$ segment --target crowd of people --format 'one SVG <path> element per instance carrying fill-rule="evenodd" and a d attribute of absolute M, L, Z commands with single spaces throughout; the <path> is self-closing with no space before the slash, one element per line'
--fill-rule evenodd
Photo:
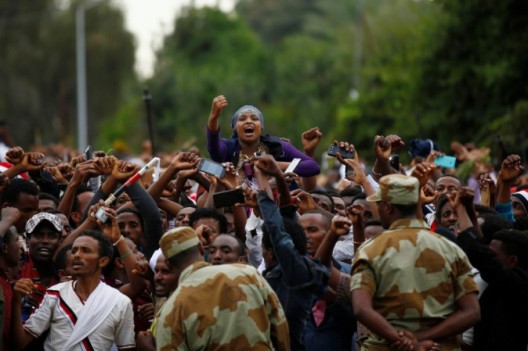
<path fill-rule="evenodd" d="M 219 120 L 229 101 L 223 96 L 214 97 L 206 129 L 208 157 L 195 149 L 163 154 L 156 170 L 141 168 L 154 156 L 148 151 L 136 158 L 99 153 L 59 156 L 54 148 L 26 151 L 12 143 L 4 151 L 0 176 L 1 217 L 0 222 L 0 350 L 422 350 L 527 351 L 528 343 L 525 320 L 528 315 L 528 179 L 519 155 L 506 155 L 495 168 L 490 164 L 489 150 L 456 143 L 442 153 L 434 141 L 421 138 L 406 142 L 396 134 L 373 136 L 374 160 L 367 162 L 348 141 L 335 141 L 332 150 L 334 165 L 323 170 L 315 155 L 323 133 L 316 127 L 302 133 L 302 152 L 283 138 L 264 134 L 264 116 L 256 106 L 241 106 L 231 119 L 232 136 L 221 138 Z M 408 151 L 413 161 L 403 166 L 394 155 Z M 221 173 L 202 166 L 204 158 L 217 163 Z M 438 162 L 448 154 L 457 158 L 454 166 Z M 464 167 L 470 170 L 463 179 L 455 173 Z"/>

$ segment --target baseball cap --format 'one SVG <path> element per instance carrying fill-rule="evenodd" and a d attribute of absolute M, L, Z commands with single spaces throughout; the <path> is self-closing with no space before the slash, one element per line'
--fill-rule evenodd
<path fill-rule="evenodd" d="M 36 228 L 40 224 L 44 221 L 48 221 L 58 232 L 61 232 L 63 228 L 63 224 L 59 218 L 56 215 L 45 212 L 40 212 L 32 217 L 28 220 L 25 227 L 25 232 L 30 235 Z"/>
<path fill-rule="evenodd" d="M 528 212 L 528 191 L 524 190 L 521 190 L 516 192 L 511 195 L 512 196 L 519 200 L 527 212 Z"/>
<path fill-rule="evenodd" d="M 366 198 L 370 202 L 385 201 L 393 204 L 408 205 L 417 204 L 419 197 L 419 183 L 417 178 L 399 174 L 391 174 L 382 177 L 379 181 L 379 187 L 376 193 Z"/>

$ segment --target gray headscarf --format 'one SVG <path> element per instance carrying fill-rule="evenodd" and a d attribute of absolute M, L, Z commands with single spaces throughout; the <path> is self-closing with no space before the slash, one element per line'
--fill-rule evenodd
<path fill-rule="evenodd" d="M 232 118 L 231 124 L 233 131 L 232 138 L 238 138 L 238 135 L 236 131 L 236 124 L 238 119 L 241 114 L 246 113 L 251 113 L 256 115 L 259 117 L 261 124 L 263 130 L 264 126 L 264 120 L 262 112 L 257 108 L 255 106 L 249 105 L 245 105 L 241 107 L 234 113 L 234 114 Z"/>

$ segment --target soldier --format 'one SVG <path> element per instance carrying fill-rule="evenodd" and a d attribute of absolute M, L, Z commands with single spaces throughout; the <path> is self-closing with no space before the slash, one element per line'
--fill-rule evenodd
<path fill-rule="evenodd" d="M 353 267 L 351 285 L 353 306 L 357 319 L 369 329 L 370 333 L 362 348 L 371 350 L 388 350 L 392 347 L 420 346 L 429 349 L 460 350 L 456 336 L 476 323 L 481 318 L 477 297 L 477 288 L 471 276 L 471 266 L 466 256 L 459 247 L 429 230 L 424 222 L 417 219 L 416 212 L 419 195 L 419 184 L 417 178 L 396 174 L 392 174 L 381 178 L 378 191 L 366 199 L 371 202 L 376 202 L 382 224 L 386 230 L 359 248 Z"/>
<path fill-rule="evenodd" d="M 180 227 L 167 232 L 160 240 L 160 247 L 179 278 L 178 288 L 169 298 L 160 312 L 156 333 L 156 350 L 202 350 L 212 348 L 219 350 L 248 350 L 252 349 L 271 350 L 289 350 L 289 341 L 288 328 L 284 313 L 277 297 L 271 288 L 252 266 L 241 264 L 212 266 L 203 261 L 203 249 L 194 230 L 188 227 Z"/>

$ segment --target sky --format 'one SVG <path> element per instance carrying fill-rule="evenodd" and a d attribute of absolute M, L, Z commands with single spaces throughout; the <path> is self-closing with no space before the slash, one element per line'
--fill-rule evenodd
<path fill-rule="evenodd" d="M 144 78 L 148 77 L 152 74 L 155 58 L 154 54 L 156 49 L 160 47 L 164 35 L 170 33 L 173 29 L 174 18 L 183 6 L 186 6 L 193 2 L 197 7 L 206 6 L 214 6 L 218 5 L 223 11 L 231 11 L 234 6 L 235 0 L 126 0 L 115 0 L 115 3 L 123 9 L 125 14 L 127 29 L 135 35 L 136 39 L 136 70 L 140 77 Z"/>

